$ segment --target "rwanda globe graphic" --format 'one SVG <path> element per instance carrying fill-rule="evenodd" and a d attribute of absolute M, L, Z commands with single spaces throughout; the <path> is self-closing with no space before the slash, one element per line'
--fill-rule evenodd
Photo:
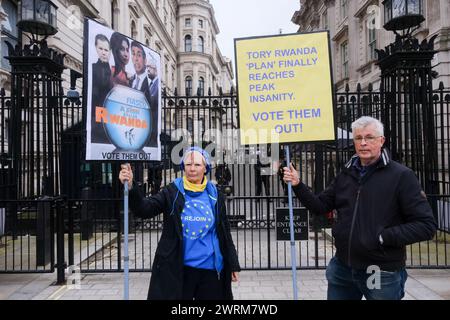
<path fill-rule="evenodd" d="M 105 100 L 104 104 L 106 111 L 106 115 L 107 121 L 103 123 L 110 140 L 119 150 L 130 151 L 137 151 L 142 149 L 149 137 L 151 130 L 151 116 L 149 104 L 143 92 L 139 91 L 123 86 L 118 85 L 112 89 Z"/>

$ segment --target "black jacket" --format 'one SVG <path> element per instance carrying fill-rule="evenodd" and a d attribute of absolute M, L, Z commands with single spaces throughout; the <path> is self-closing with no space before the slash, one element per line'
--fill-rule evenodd
<path fill-rule="evenodd" d="M 136 216 L 144 218 L 151 218 L 163 212 L 163 228 L 160 240 L 157 247 L 152 268 L 152 275 L 148 295 L 148 300 L 169 300 L 182 298 L 183 272 L 184 263 L 183 242 L 181 219 L 181 213 L 184 207 L 185 201 L 184 196 L 178 190 L 174 183 L 171 183 L 155 195 L 144 199 L 136 187 L 130 191 L 130 208 Z M 226 215 L 226 208 L 222 194 L 219 191 L 218 200 L 216 206 L 216 228 L 220 246 L 224 261 L 224 267 L 223 271 L 224 279 L 224 291 L 226 299 L 232 299 L 231 280 L 231 272 L 240 271 L 236 250 L 231 237 L 229 222 Z"/>
<path fill-rule="evenodd" d="M 370 265 L 378 265 L 381 270 L 392 271 L 397 270 L 405 266 L 406 254 L 406 245 L 431 239 L 435 234 L 436 226 L 431 207 L 428 202 L 413 171 L 397 162 L 390 160 L 387 152 L 383 151 L 382 156 L 374 168 L 361 179 L 358 170 L 352 166 L 352 160 L 347 164 L 345 169 L 336 177 L 329 187 L 317 196 L 311 193 L 307 187 L 301 183 L 293 188 L 296 195 L 307 208 L 315 213 L 324 214 L 336 209 L 337 219 L 332 229 L 332 234 L 335 239 L 336 255 L 343 263 L 357 269 L 365 269 Z M 378 240 L 381 233 L 383 244 Z"/>
<path fill-rule="evenodd" d="M 107 96 L 110 91 L 113 87 L 113 84 L 111 80 L 111 69 L 109 63 L 101 62 L 99 59 L 96 63 L 92 64 L 92 84 L 93 82 L 92 90 L 91 125 L 91 142 L 96 143 L 111 143 L 106 133 L 104 128 L 103 123 L 98 123 L 95 121 L 96 113 L 96 107 L 104 107 L 104 103 Z"/>

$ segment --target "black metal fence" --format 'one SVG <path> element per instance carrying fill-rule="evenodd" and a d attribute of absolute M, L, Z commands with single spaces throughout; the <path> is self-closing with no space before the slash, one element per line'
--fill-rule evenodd
<path fill-rule="evenodd" d="M 118 181 L 118 164 L 107 162 L 85 162 L 84 157 L 84 129 L 82 124 L 83 114 L 80 101 L 65 100 L 60 109 L 61 133 L 55 140 L 60 178 L 55 194 L 65 196 L 57 205 L 51 205 L 50 214 L 40 199 L 42 189 L 29 187 L 26 182 L 16 186 L 14 194 L 27 194 L 28 200 L 19 199 L 15 202 L 10 190 L 17 181 L 11 170 L 10 151 L 12 130 L 8 129 L 11 110 L 9 99 L 3 93 L 0 97 L 0 135 L 1 139 L 0 212 L 6 222 L 0 237 L 0 272 L 51 272 L 56 264 L 59 268 L 76 265 L 84 272 L 122 271 L 123 241 L 123 207 L 121 199 L 121 187 Z M 220 171 L 228 165 L 231 181 L 224 181 L 219 187 L 233 191 L 227 198 L 227 210 L 232 227 L 232 235 L 237 248 L 241 265 L 245 269 L 289 269 L 291 265 L 289 243 L 276 241 L 275 226 L 275 208 L 286 206 L 286 194 L 277 171 L 278 164 L 261 169 L 257 164 L 256 148 L 240 148 L 235 130 L 238 126 L 236 96 L 230 95 L 189 97 L 185 96 L 163 97 L 162 152 L 162 165 L 154 163 L 135 163 L 135 177 L 143 191 L 148 194 L 162 187 L 181 175 L 178 165 L 172 162 L 172 153 L 179 153 L 183 145 L 196 143 L 209 148 L 216 161 L 209 178 L 213 180 L 221 180 Z M 433 240 L 409 246 L 407 264 L 411 267 L 431 268 L 448 267 L 450 219 L 449 178 L 450 92 L 441 87 L 433 93 L 433 125 L 434 147 L 426 144 L 423 136 L 431 134 L 420 113 L 408 109 L 409 104 L 400 102 L 396 110 L 384 110 L 383 92 L 361 91 L 359 87 L 355 90 L 336 94 L 337 141 L 333 143 L 291 145 L 292 161 L 300 171 L 303 181 L 316 191 L 323 190 L 354 152 L 350 126 L 352 121 L 362 115 L 371 115 L 381 119 L 386 125 L 387 148 L 393 151 L 393 158 L 411 167 L 416 173 L 423 186 L 431 185 L 433 193 L 428 193 L 440 230 Z M 330 231 L 332 217 L 311 217 L 311 227 L 308 241 L 297 242 L 297 267 L 302 268 L 324 268 L 335 252 Z M 130 223 L 130 271 L 150 270 L 162 226 L 161 217 L 148 220 L 135 219 L 131 212 Z M 31 172 L 42 152 L 20 155 L 23 159 L 21 173 Z M 27 141 L 32 132 L 39 132 L 39 118 L 33 118 L 30 113 L 28 133 L 21 137 Z M 55 237 L 59 237 L 61 263 L 55 260 L 56 244 Z M 434 165 L 427 166 L 428 152 L 433 153 Z M 50 239 L 43 247 L 37 239 Z M 260 175 L 261 170 L 271 171 L 272 175 Z M 47 262 L 44 267 L 37 263 L 38 258 Z"/>
<path fill-rule="evenodd" d="M 64 270 L 66 266 L 64 256 L 64 236 L 63 227 L 64 219 L 62 209 L 63 199 L 59 198 L 42 197 L 36 200 L 0 200 L 0 213 L 3 217 L 4 226 L 2 226 L 0 260 L 0 272 L 29 273 L 27 272 L 46 273 L 53 273 L 58 266 L 58 281 L 64 280 Z"/>

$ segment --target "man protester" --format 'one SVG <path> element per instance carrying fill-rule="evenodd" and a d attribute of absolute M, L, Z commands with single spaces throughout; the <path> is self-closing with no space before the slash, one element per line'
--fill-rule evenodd
<path fill-rule="evenodd" d="M 333 210 L 337 211 L 337 219 L 332 229 L 333 236 L 335 240 L 336 254 L 330 261 L 326 273 L 328 284 L 328 300 L 357 299 L 384 299 L 399 300 L 404 297 L 404 287 L 407 277 L 405 266 L 407 245 L 432 239 L 436 231 L 436 225 L 431 208 L 413 171 L 390 158 L 383 146 L 385 141 L 383 124 L 377 119 L 364 116 L 351 123 L 356 153 L 326 189 L 318 195 L 311 193 L 306 185 L 300 181 L 298 172 L 291 166 L 284 169 L 284 182 L 292 182 L 293 190 L 303 205 L 316 214 L 325 214 Z M 374 276 L 379 276 L 378 281 L 372 282 Z"/>

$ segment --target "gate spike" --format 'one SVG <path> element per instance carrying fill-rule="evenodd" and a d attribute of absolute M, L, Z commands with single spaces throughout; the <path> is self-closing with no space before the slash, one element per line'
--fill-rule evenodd
<path fill-rule="evenodd" d="M 435 40 L 438 36 L 438 34 L 435 34 L 435 35 L 431 37 L 428 43 L 428 49 L 431 51 L 435 50 L 434 49 L 434 42 Z"/>
<path fill-rule="evenodd" d="M 15 51 L 14 47 L 10 42 L 6 41 L 5 42 L 8 48 L 8 56 L 13 56 L 15 55 Z"/>

